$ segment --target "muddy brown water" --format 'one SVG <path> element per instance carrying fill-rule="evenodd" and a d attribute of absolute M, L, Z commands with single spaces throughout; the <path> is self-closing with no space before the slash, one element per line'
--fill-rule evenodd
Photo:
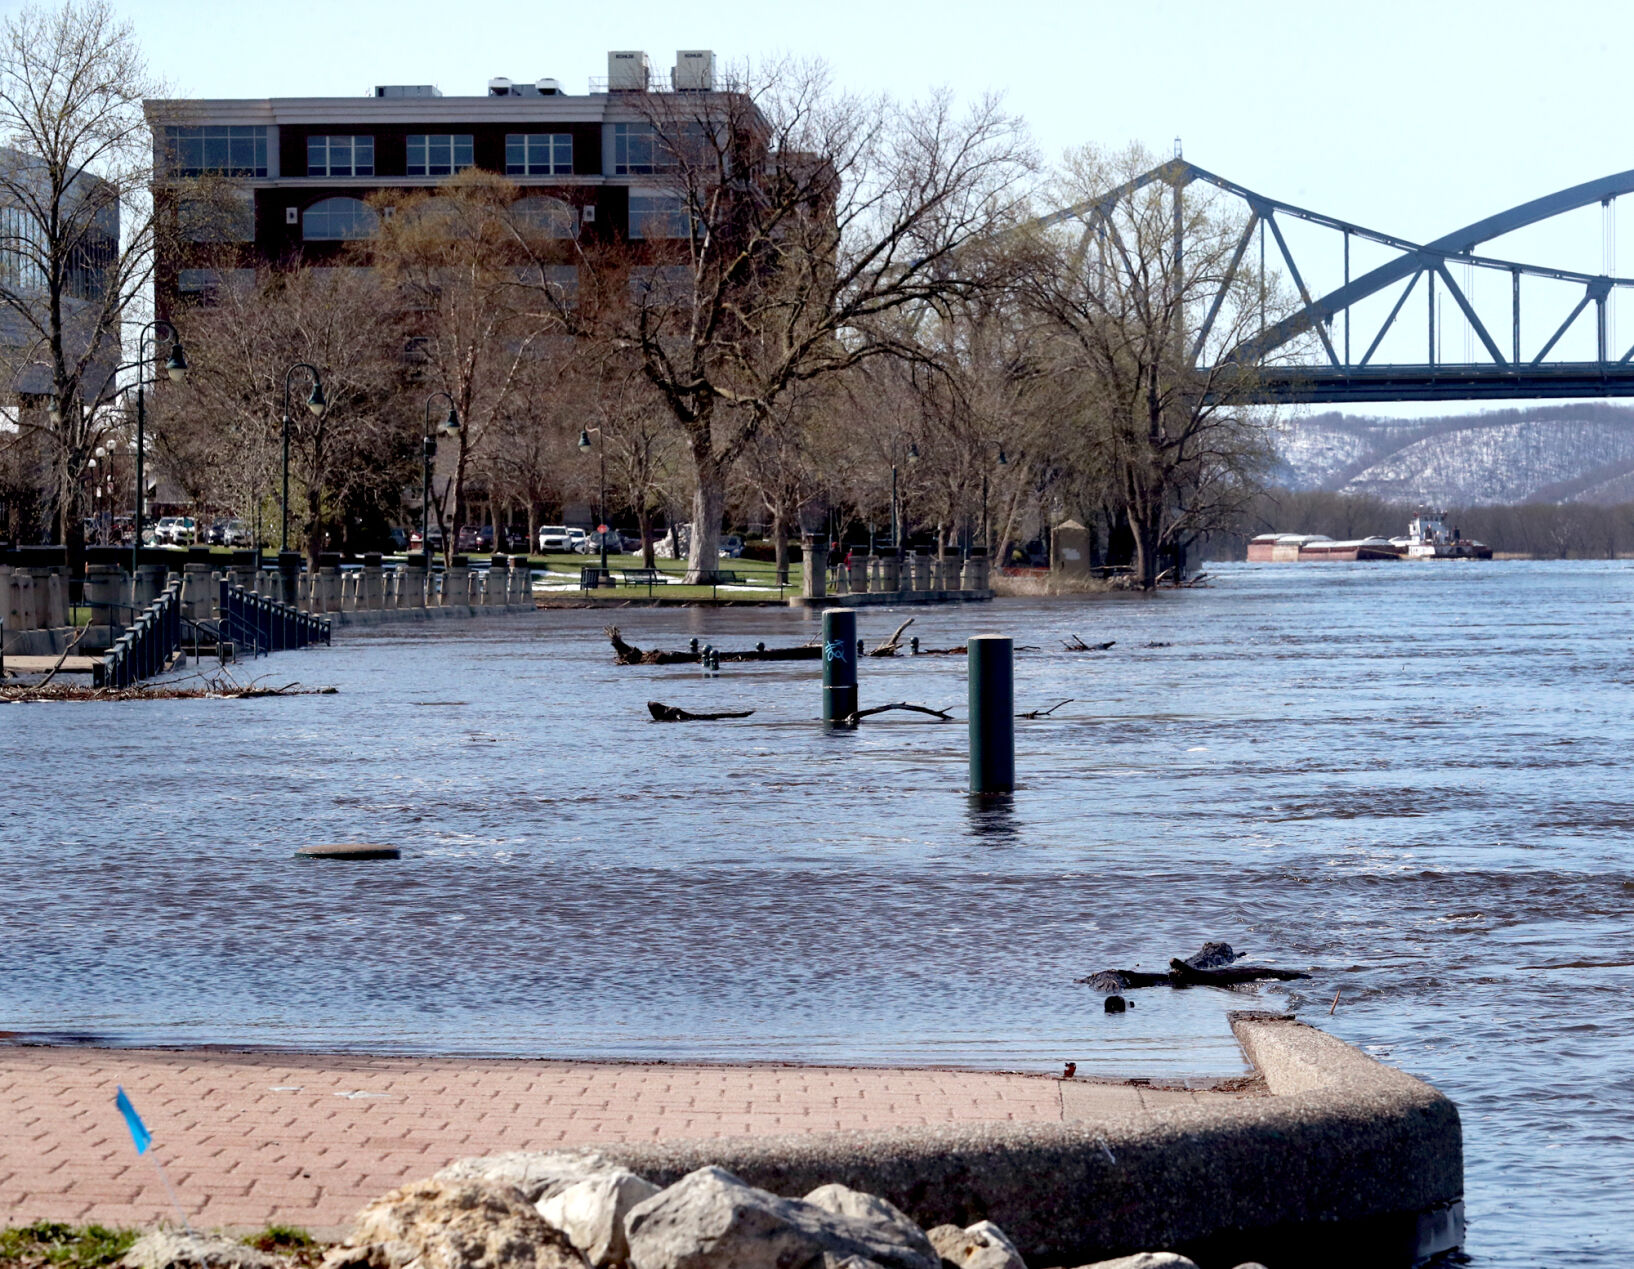
<path fill-rule="evenodd" d="M 1021 789 L 1010 805 L 974 807 L 965 796 L 964 728 L 891 715 L 844 736 L 822 735 L 814 665 L 617 668 L 593 612 L 338 635 L 334 648 L 278 655 L 254 668 L 275 680 L 337 685 L 339 695 L 252 700 L 0 706 L 0 835 L 10 869 L 0 927 L 0 1028 L 78 1042 L 258 1045 L 419 1052 L 963 1065 L 1180 1078 L 1243 1070 L 1223 1017 L 1231 1007 L 1286 1008 L 1437 1084 L 1461 1106 L 1466 1134 L 1471 1255 L 1482 1266 L 1614 1264 L 1634 1246 L 1627 1182 L 1634 1159 L 1634 784 L 1634 563 L 1224 566 L 1213 589 L 1142 599 L 1027 601 L 921 611 L 911 632 L 940 647 L 989 630 L 1017 637 L 1018 710 L 1075 698 L 1049 718 L 1017 723 Z M 1109 965 L 1157 968 L 1213 937 L 1314 978 L 1251 992 L 1142 990 L 1121 1016 L 1072 980 Z M 616 616 L 627 638 L 644 648 L 797 642 L 817 627 L 797 612 L 626 609 Z M 865 661 L 863 704 L 901 700 L 963 710 L 961 659 Z M 338 840 L 396 844 L 401 861 L 294 860 L 295 847 Z M 742 722 L 653 724 L 648 699 L 696 710 L 755 709 Z M 1118 643 L 1101 655 L 1057 651 L 1069 635 Z M 864 638 L 881 639 L 900 617 L 865 611 Z"/>

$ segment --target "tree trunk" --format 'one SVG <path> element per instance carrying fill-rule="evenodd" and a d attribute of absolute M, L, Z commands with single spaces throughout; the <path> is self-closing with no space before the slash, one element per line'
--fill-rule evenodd
<path fill-rule="evenodd" d="M 719 548 L 725 501 L 726 466 L 709 450 L 694 446 L 694 456 L 697 476 L 692 503 L 692 523 L 686 582 L 706 581 L 719 568 Z"/>
<path fill-rule="evenodd" d="M 1155 588 L 1158 570 L 1160 537 L 1158 526 L 1150 522 L 1150 518 L 1136 513 L 1135 507 L 1130 507 L 1127 514 L 1135 545 L 1134 569 L 1142 590 L 1151 590 Z"/>
<path fill-rule="evenodd" d="M 642 544 L 642 567 L 650 570 L 656 567 L 653 542 L 651 532 L 652 514 L 644 498 L 637 507 L 638 530 Z"/>
<path fill-rule="evenodd" d="M 773 528 L 775 551 L 776 574 L 779 586 L 787 586 L 789 578 L 789 536 L 787 519 L 780 505 L 773 513 Z"/>

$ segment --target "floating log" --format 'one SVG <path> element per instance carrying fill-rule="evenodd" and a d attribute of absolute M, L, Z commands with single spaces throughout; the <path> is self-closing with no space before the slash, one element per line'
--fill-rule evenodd
<path fill-rule="evenodd" d="M 901 645 L 900 640 L 904 631 L 915 621 L 912 617 L 901 623 L 887 640 L 866 654 L 872 657 L 891 657 L 897 655 Z"/>
<path fill-rule="evenodd" d="M 709 721 L 746 718 L 753 714 L 755 710 L 696 713 L 650 700 L 647 704 L 654 722 L 665 722 Z"/>
<path fill-rule="evenodd" d="M 619 665 L 648 665 L 697 664 L 701 662 L 703 651 L 645 651 L 624 641 L 617 626 L 608 626 L 605 631 L 609 638 Z M 714 655 L 724 662 L 777 662 L 819 660 L 822 654 L 820 645 L 813 644 L 787 648 L 760 648 L 738 651 L 715 650 Z"/>
<path fill-rule="evenodd" d="M 890 711 L 906 711 L 929 715 L 940 721 L 955 721 L 948 712 L 920 705 L 905 703 L 893 703 L 856 711 L 848 715 L 845 720 L 847 726 L 855 726 L 861 719 Z"/>
<path fill-rule="evenodd" d="M 1171 959 L 1167 973 L 1122 969 L 1104 970 L 1075 981 L 1106 993 L 1117 993 L 1128 989 L 1167 985 L 1176 988 L 1198 985 L 1229 987 L 1257 981 L 1271 980 L 1286 981 L 1310 978 L 1308 973 L 1261 966 L 1239 966 L 1234 964 L 1244 954 L 1235 952 L 1227 942 L 1209 942 L 1196 954 L 1183 960 Z"/>
<path fill-rule="evenodd" d="M 1067 698 L 1059 701 L 1047 709 L 1038 709 L 1018 714 L 1017 718 L 1028 719 L 1035 719 L 1048 717 L 1067 703 L 1073 703 L 1074 698 Z"/>
<path fill-rule="evenodd" d="M 1116 639 L 1096 644 L 1086 644 L 1079 635 L 1074 634 L 1071 639 L 1062 641 L 1064 649 L 1071 652 L 1098 652 L 1110 650 L 1115 645 Z"/>

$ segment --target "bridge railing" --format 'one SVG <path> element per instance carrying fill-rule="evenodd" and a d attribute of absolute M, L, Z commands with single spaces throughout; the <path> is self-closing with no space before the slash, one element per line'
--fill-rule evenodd
<path fill-rule="evenodd" d="M 253 592 L 224 579 L 220 584 L 219 625 L 220 638 L 231 642 L 237 650 L 247 649 L 252 657 L 279 651 L 331 643 L 332 629 L 329 619 L 301 611 L 293 606 Z"/>
<path fill-rule="evenodd" d="M 182 578 L 172 580 L 163 592 L 137 616 L 131 626 L 121 634 L 107 654 L 93 668 L 93 686 L 123 688 L 145 679 L 164 673 L 182 647 Z"/>

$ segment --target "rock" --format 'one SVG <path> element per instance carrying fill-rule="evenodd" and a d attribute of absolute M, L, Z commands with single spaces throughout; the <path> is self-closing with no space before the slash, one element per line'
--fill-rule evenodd
<path fill-rule="evenodd" d="M 624 1230 L 625 1218 L 632 1208 L 660 1192 L 658 1187 L 624 1168 L 614 1168 L 559 1189 L 537 1203 L 537 1211 L 548 1223 L 565 1233 L 572 1243 L 596 1269 L 624 1265 L 628 1258 L 628 1245 Z"/>
<path fill-rule="evenodd" d="M 1025 1262 L 1017 1249 L 999 1227 L 988 1221 L 982 1221 L 965 1228 L 949 1224 L 936 1227 L 929 1231 L 929 1240 L 942 1259 L 962 1269 L 1026 1269 Z"/>
<path fill-rule="evenodd" d="M 1195 1262 L 1183 1256 L 1168 1252 L 1142 1252 L 1129 1256 L 1096 1262 L 1080 1269 L 1199 1269 Z"/>
<path fill-rule="evenodd" d="M 366 1206 L 357 1217 L 350 1237 L 326 1256 L 323 1269 L 399 1269 L 412 1263 L 416 1269 L 583 1269 L 583 1260 L 564 1234 L 545 1221 L 517 1188 L 478 1181 L 433 1179 L 415 1182 L 392 1191 Z"/>
<path fill-rule="evenodd" d="M 576 1184 L 596 1177 L 626 1172 L 622 1167 L 592 1149 L 548 1152 L 511 1152 L 458 1160 L 436 1173 L 434 1179 L 440 1181 L 476 1181 L 515 1187 L 531 1202 L 536 1204 Z"/>
<path fill-rule="evenodd" d="M 894 1205 L 882 1198 L 837 1184 L 827 1184 L 807 1194 L 803 1201 L 827 1212 L 867 1224 L 895 1229 L 905 1244 L 933 1262 L 937 1261 L 938 1253 L 920 1226 Z"/>
<path fill-rule="evenodd" d="M 706 1166 L 637 1206 L 625 1219 L 632 1269 L 780 1269 L 821 1265 L 828 1269 L 859 1260 L 887 1269 L 941 1269 L 922 1235 L 913 1239 L 895 1223 L 877 1224 L 754 1188 L 723 1169 Z"/>
<path fill-rule="evenodd" d="M 271 1255 L 224 1236 L 168 1230 L 156 1230 L 144 1235 L 133 1244 L 119 1263 L 129 1269 L 277 1269 L 281 1262 Z"/>

